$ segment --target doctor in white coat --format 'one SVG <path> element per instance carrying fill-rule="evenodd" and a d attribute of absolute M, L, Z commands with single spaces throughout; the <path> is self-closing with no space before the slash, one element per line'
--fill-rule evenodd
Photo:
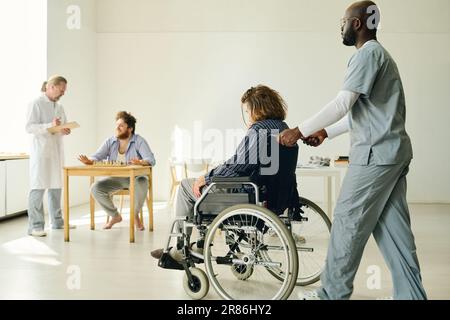
<path fill-rule="evenodd" d="M 57 133 L 51 133 L 46 129 L 66 123 L 66 116 L 62 106 L 58 102 L 65 92 L 67 84 L 67 80 L 60 76 L 53 76 L 42 86 L 42 95 L 30 103 L 27 116 L 26 131 L 32 135 L 32 143 L 30 155 L 30 190 L 28 204 L 28 209 L 29 223 L 28 234 L 39 237 L 46 236 L 44 229 L 45 222 L 43 204 L 43 197 L 46 189 L 48 194 L 49 213 L 53 229 L 62 229 L 64 224 L 62 216 L 61 207 L 62 174 L 64 157 L 63 148 L 63 136 L 71 134 L 70 129 L 62 129 Z"/>

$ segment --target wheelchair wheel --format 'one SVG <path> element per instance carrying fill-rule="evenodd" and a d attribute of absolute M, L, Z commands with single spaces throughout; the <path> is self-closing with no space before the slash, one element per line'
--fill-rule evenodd
<path fill-rule="evenodd" d="M 306 286 L 318 281 L 324 268 L 330 236 L 331 223 L 328 217 L 322 209 L 313 202 L 305 198 L 299 197 L 300 203 L 304 212 L 302 215 L 308 221 L 297 222 L 299 221 L 291 221 L 291 230 L 297 249 L 299 261 L 299 269 L 297 281 L 297 285 L 302 286 Z M 267 270 L 275 277 L 281 281 L 284 279 L 284 272 L 278 268 L 268 268 Z M 267 255 L 266 259 L 271 259 Z"/>
<path fill-rule="evenodd" d="M 281 220 L 268 209 L 251 204 L 243 204 L 228 208 L 219 214 L 210 225 L 205 240 L 205 249 L 204 260 L 208 277 L 219 296 L 224 299 L 254 299 L 258 300 L 279 299 L 287 299 L 296 285 L 298 269 L 298 258 L 297 253 L 292 235 Z M 277 268 L 283 271 L 286 276 L 280 282 L 265 271 L 267 267 Z M 269 252 L 270 261 L 260 252 Z M 268 235 L 267 230 L 273 230 L 272 235 Z M 223 232 L 215 232 L 219 229 Z"/>
<path fill-rule="evenodd" d="M 184 275 L 183 282 L 183 286 L 185 291 L 192 299 L 199 300 L 206 296 L 209 290 L 209 282 L 207 277 L 204 271 L 200 269 L 196 268 L 191 268 L 190 270 L 193 279 L 193 283 L 189 283 L 189 280 L 187 274 Z"/>

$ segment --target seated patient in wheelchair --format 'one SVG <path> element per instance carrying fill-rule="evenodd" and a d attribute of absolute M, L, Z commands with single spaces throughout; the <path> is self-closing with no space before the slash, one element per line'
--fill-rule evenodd
<path fill-rule="evenodd" d="M 263 182 L 265 177 L 276 177 L 286 164 L 280 167 L 280 162 L 286 162 L 281 155 L 278 148 L 287 148 L 278 144 L 277 137 L 284 130 L 289 128 L 284 121 L 286 117 L 287 107 L 285 102 L 278 92 L 266 86 L 258 85 L 247 90 L 241 98 L 243 117 L 246 124 L 249 129 L 246 135 L 240 143 L 234 155 L 223 164 L 215 168 L 205 175 L 197 179 L 184 179 L 181 183 L 176 202 L 176 218 L 182 217 L 193 218 L 195 204 L 212 180 L 218 177 L 224 178 L 239 177 L 250 177 L 259 176 Z M 177 248 L 171 248 L 170 255 L 176 260 L 180 259 L 182 244 L 178 243 Z M 295 175 L 291 184 L 283 182 L 290 186 L 290 190 L 276 190 L 278 195 L 287 194 L 296 189 Z M 151 252 L 153 258 L 160 259 L 165 249 L 158 249 Z M 295 155 L 295 159 L 288 160 L 295 165 L 297 161 L 298 146 L 296 144 L 294 152 L 289 152 Z M 277 203 L 273 204 L 271 210 L 278 214 L 287 207 L 277 209 Z M 182 233 L 182 221 L 178 221 L 178 233 Z M 190 237 L 193 228 L 188 228 L 187 232 Z M 297 193 L 292 199 L 298 199 Z M 275 202 L 280 202 L 280 199 L 275 199 Z M 202 249 L 198 248 L 200 254 Z"/>

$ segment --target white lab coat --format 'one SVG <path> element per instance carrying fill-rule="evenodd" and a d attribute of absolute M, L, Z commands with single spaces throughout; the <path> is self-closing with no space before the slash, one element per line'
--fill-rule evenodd
<path fill-rule="evenodd" d="M 64 163 L 63 140 L 63 135 L 59 133 L 53 135 L 46 130 L 52 126 L 52 122 L 54 118 L 60 118 L 62 124 L 67 122 L 66 116 L 62 106 L 59 103 L 50 101 L 46 95 L 42 94 L 41 96 L 30 103 L 27 116 L 26 131 L 32 135 L 32 144 L 30 154 L 30 189 L 58 189 L 62 188 L 62 172 Z"/>

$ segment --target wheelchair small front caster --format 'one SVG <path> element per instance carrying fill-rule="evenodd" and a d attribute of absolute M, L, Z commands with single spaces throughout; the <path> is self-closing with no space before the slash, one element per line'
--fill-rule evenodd
<path fill-rule="evenodd" d="M 209 290 L 209 281 L 204 271 L 198 268 L 191 268 L 189 270 L 192 276 L 192 283 L 190 283 L 189 278 L 187 274 L 184 275 L 183 282 L 183 286 L 185 291 L 192 299 L 199 300 L 206 296 Z"/>

